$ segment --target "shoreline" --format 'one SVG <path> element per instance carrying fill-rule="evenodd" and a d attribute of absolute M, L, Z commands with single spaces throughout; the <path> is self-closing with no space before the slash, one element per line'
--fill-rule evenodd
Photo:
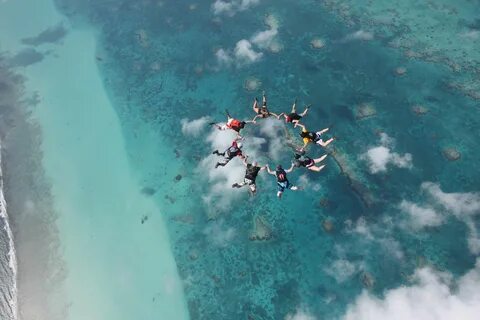
<path fill-rule="evenodd" d="M 59 241 L 43 242 L 44 257 L 32 257 L 31 262 L 42 261 L 41 265 L 49 266 L 53 261 L 44 261 L 55 250 L 61 257 L 61 262 L 42 275 L 35 272 L 22 272 L 20 277 L 41 282 L 50 291 L 35 290 L 42 293 L 35 306 L 29 306 L 33 292 L 22 292 L 26 305 L 20 306 L 22 318 L 59 319 L 101 318 L 105 320 L 131 319 L 135 316 L 149 318 L 161 315 L 174 319 L 189 319 L 182 286 L 161 212 L 154 202 L 143 195 L 128 162 L 119 120 L 106 92 L 95 59 L 96 38 L 94 28 L 73 28 L 69 27 L 68 33 L 59 44 L 48 44 L 53 54 L 48 54 L 40 61 L 17 70 L 25 77 L 21 98 L 28 99 L 27 95 L 36 93 L 38 97 L 36 106 L 30 110 L 29 119 L 36 126 L 38 155 L 35 163 L 44 175 L 41 184 L 46 187 L 38 193 L 45 193 L 50 210 L 48 225 L 56 230 L 53 235 Z M 31 37 L 40 31 L 65 20 L 49 0 L 40 3 L 43 22 L 29 25 L 26 30 L 18 26 L 17 42 L 26 35 Z M 21 18 L 29 14 L 22 9 L 26 3 L 4 3 L 11 8 L 4 13 L 16 29 Z M 16 205 L 32 214 L 37 210 L 36 205 L 25 198 Z M 138 215 L 147 213 L 152 216 L 147 226 L 139 224 Z M 18 230 L 25 237 L 28 229 L 22 221 L 17 224 Z M 10 48 L 13 55 L 18 49 L 13 41 Z M 19 168 L 15 168 L 8 173 L 13 179 Z M 33 170 L 23 162 L 24 169 Z M 46 308 L 39 316 L 41 307 Z M 18 167 L 13 160 L 10 165 Z M 27 251 L 33 248 L 27 244 Z M 24 312 L 30 310 L 30 317 Z M 31 156 L 28 150 L 24 155 Z M 10 195 L 16 196 L 12 189 Z"/>
<path fill-rule="evenodd" d="M 0 138 L 0 216 L 3 220 L 4 224 L 4 229 L 8 238 L 8 243 L 9 247 L 7 255 L 8 255 L 8 264 L 12 272 L 10 291 L 8 292 L 10 296 L 7 302 L 10 308 L 9 312 L 2 308 L 3 312 L 9 313 L 2 315 L 8 317 L 4 320 L 10 320 L 8 319 L 16 320 L 18 315 L 18 305 L 17 270 L 17 260 L 14 242 L 14 236 L 9 222 L 9 218 L 7 210 L 7 204 L 5 200 L 3 188 L 4 186 L 2 165 L 3 167 L 2 158 L 2 153 L 3 151 L 2 142 Z M 4 299 L 6 293 L 4 293 L 1 298 L 0 301 Z"/>
<path fill-rule="evenodd" d="M 55 224 L 57 217 L 51 205 L 52 201 L 49 184 L 45 179 L 41 164 L 40 140 L 41 132 L 37 122 L 31 117 L 32 103 L 25 95 L 24 78 L 15 70 L 6 68 L 4 61 L 5 57 L 0 55 L 0 82 L 3 86 L 3 94 L 0 100 L 3 107 L 0 111 L 0 119 L 2 123 L 0 135 L 1 141 L 1 171 L 2 195 L 8 209 L 8 221 L 11 231 L 10 239 L 13 243 L 14 251 L 9 250 L 10 258 L 10 268 L 15 263 L 16 273 L 14 281 L 15 295 L 11 295 L 10 300 L 15 301 L 15 316 L 13 310 L 7 319 L 26 319 L 34 317 L 40 320 L 51 320 L 62 319 L 61 312 L 54 311 L 48 302 L 48 297 L 59 288 L 63 275 L 63 264 L 59 252 L 60 245 Z M 56 297 L 60 302 L 61 293 Z M 2 279 L 4 285 L 6 280 Z"/>

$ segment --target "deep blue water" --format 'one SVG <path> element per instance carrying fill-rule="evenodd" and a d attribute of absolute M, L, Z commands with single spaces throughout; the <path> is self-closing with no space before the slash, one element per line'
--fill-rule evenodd
<path fill-rule="evenodd" d="M 76 24 L 92 23 L 99 31 L 98 64 L 122 123 L 132 162 L 145 186 L 157 191 L 153 196 L 164 209 L 180 275 L 188 281 L 185 290 L 192 319 L 282 319 L 302 305 L 320 319 L 337 318 L 364 288 L 378 294 L 407 282 L 416 267 L 424 263 L 459 275 L 472 268 L 476 257 L 468 250 L 466 225 L 450 215 L 443 225 L 418 231 L 402 227 L 407 218 L 398 207 L 402 200 L 418 203 L 428 202 L 428 195 L 421 191 L 422 181 L 438 183 L 444 192 L 466 192 L 479 190 L 480 172 L 477 167 L 480 155 L 474 133 L 480 122 L 477 102 L 447 87 L 455 75 L 445 65 L 409 59 L 387 44 L 390 39 L 379 37 L 369 41 L 343 39 L 363 26 L 346 27 L 338 18 L 315 1 L 265 1 L 232 17 L 212 14 L 211 2 L 197 3 L 194 10 L 189 10 L 190 1 L 164 1 L 161 6 L 153 1 L 58 1 L 59 6 Z M 314 104 L 304 122 L 311 128 L 318 129 L 328 126 L 337 138 L 333 146 L 346 162 L 348 173 L 361 186 L 356 189 L 330 156 L 326 170 L 319 174 L 307 173 L 311 183 L 320 185 L 320 189 L 286 194 L 281 202 L 275 199 L 274 179 L 262 180 L 257 198 L 238 198 L 216 219 L 207 219 L 208 208 L 202 204 L 202 196 L 208 192 L 208 182 L 196 168 L 211 151 L 204 134 L 198 138 L 187 138 L 180 131 L 180 118 L 194 119 L 207 115 L 221 121 L 225 107 L 240 118 L 252 117 L 251 100 L 266 90 L 273 111 L 287 111 L 296 96 L 302 104 Z M 269 29 L 264 23 L 266 13 L 279 18 L 278 38 L 284 49 L 278 53 L 265 52 L 261 61 L 239 67 L 219 67 L 214 54 L 218 48 L 232 49 L 240 39 L 249 39 L 255 32 Z M 412 154 L 412 169 L 388 166 L 388 171 L 372 174 L 361 156 L 370 148 L 380 145 L 380 131 L 395 140 L 392 152 Z M 145 167 L 140 156 L 149 147 L 142 144 L 141 124 L 152 128 L 169 153 L 161 156 L 156 166 Z M 265 241 L 250 241 L 249 236 L 255 215 L 262 215 L 272 230 L 272 239 Z M 208 237 L 211 229 L 222 230 L 233 228 L 235 235 L 222 247 Z M 377 110 L 375 117 L 356 119 L 357 106 L 370 102 Z M 263 83 L 257 91 L 249 92 L 244 89 L 244 81 L 253 75 Z M 462 154 L 458 161 L 448 161 L 441 152 L 446 147 L 455 147 Z M 317 50 L 310 48 L 310 40 L 318 36 L 326 40 L 326 47 Z M 417 115 L 412 110 L 413 105 L 422 105 L 429 109 L 426 115 Z M 348 261 L 353 271 L 342 271 L 334 261 Z M 355 231 L 356 225 L 368 225 L 370 236 Z M 325 220 L 333 223 L 333 231 L 327 232 L 323 226 Z M 397 75 L 394 70 L 401 66 L 408 70 L 404 76 Z M 170 171 L 171 161 L 180 166 L 182 172 Z M 291 160 L 291 152 L 281 157 L 285 166 Z M 293 182 L 304 172 L 298 170 L 290 175 Z M 177 184 L 174 177 L 180 172 L 185 179 Z M 369 206 L 362 197 L 372 196 L 374 200 Z M 365 278 L 375 279 L 371 287 L 365 284 Z M 319 156 L 323 151 L 312 148 L 310 152 Z"/>

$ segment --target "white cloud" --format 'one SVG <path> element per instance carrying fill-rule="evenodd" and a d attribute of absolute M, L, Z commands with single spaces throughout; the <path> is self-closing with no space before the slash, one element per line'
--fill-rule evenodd
<path fill-rule="evenodd" d="M 396 166 L 402 168 L 410 168 L 412 158 L 410 154 L 406 154 L 402 156 L 397 153 L 392 153 L 390 149 L 384 146 L 380 146 L 369 149 L 366 154 L 367 157 L 370 162 L 370 171 L 373 173 L 382 172 L 387 170 L 387 164 L 391 163 Z"/>
<path fill-rule="evenodd" d="M 258 61 L 262 58 L 263 54 L 262 52 L 256 52 L 252 47 L 252 45 L 249 40 L 243 39 L 236 43 L 236 45 L 234 49 L 234 55 L 236 59 L 237 65 L 241 65 L 250 64 Z"/>
<path fill-rule="evenodd" d="M 426 227 L 438 226 L 442 224 L 444 220 L 443 216 L 431 207 L 422 207 L 414 203 L 404 200 L 400 204 L 400 209 L 409 215 L 410 224 L 413 228 L 417 230 Z"/>
<path fill-rule="evenodd" d="M 220 67 L 226 67 L 230 66 L 234 64 L 238 67 L 240 67 L 254 63 L 259 61 L 263 56 L 263 52 L 258 52 L 253 48 L 252 44 L 249 40 L 243 39 L 237 42 L 233 50 L 228 50 L 221 48 L 216 51 L 215 55 L 217 62 Z"/>
<path fill-rule="evenodd" d="M 369 161 L 369 168 L 371 173 L 383 172 L 387 171 L 387 166 L 390 164 L 400 168 L 412 168 L 412 155 L 408 153 L 401 155 L 397 153 L 390 151 L 393 146 L 393 139 L 389 137 L 384 133 L 382 133 L 381 136 L 380 146 L 374 147 L 369 149 L 366 153 L 361 156 L 361 159 Z"/>
<path fill-rule="evenodd" d="M 450 275 L 437 272 L 429 268 L 424 268 L 416 271 L 414 276 L 415 284 L 411 286 L 404 286 L 387 291 L 384 298 L 380 299 L 365 291 L 357 298 L 353 305 L 349 306 L 342 320 L 382 320 L 386 319 L 393 320 L 475 320 L 479 318 L 480 310 L 480 261 L 477 261 L 475 268 L 462 277 L 457 281 L 453 281 Z"/>
<path fill-rule="evenodd" d="M 223 131 L 212 129 L 209 135 L 207 136 L 206 141 L 207 142 L 211 145 L 213 149 L 217 149 L 222 150 L 227 148 L 232 142 L 236 137 L 236 135 L 233 131 L 229 130 Z"/>
<path fill-rule="evenodd" d="M 221 15 L 223 14 L 229 16 L 233 16 L 238 12 L 247 10 L 253 6 L 258 4 L 261 0 L 216 0 L 212 5 L 212 9 L 215 15 Z"/>
<path fill-rule="evenodd" d="M 221 0 L 217 0 L 212 4 L 212 9 L 215 15 L 225 14 L 229 15 L 233 15 L 235 14 L 235 10 L 234 2 L 223 1 Z"/>
<path fill-rule="evenodd" d="M 196 137 L 198 137 L 205 127 L 206 127 L 207 123 L 211 121 L 211 117 L 205 116 L 198 119 L 193 120 L 189 121 L 191 120 L 185 118 L 181 120 L 182 132 L 184 135 L 188 135 Z"/>
<path fill-rule="evenodd" d="M 276 28 L 272 28 L 266 30 L 255 33 L 250 39 L 252 43 L 256 44 L 259 48 L 263 49 L 267 49 L 268 48 L 273 44 L 278 33 L 278 31 Z"/>
<path fill-rule="evenodd" d="M 369 41 L 374 39 L 374 35 L 373 33 L 362 30 L 358 30 L 358 31 L 352 33 L 345 36 L 343 40 L 344 42 L 351 41 L 359 40 L 364 41 Z"/>
<path fill-rule="evenodd" d="M 317 319 L 313 316 L 307 311 L 301 308 L 297 308 L 296 313 L 294 314 L 287 314 L 287 317 L 286 315 L 285 320 L 315 320 Z"/>
<path fill-rule="evenodd" d="M 272 27 L 269 29 L 256 32 L 249 40 L 245 39 L 242 39 L 237 42 L 233 50 L 227 50 L 222 48 L 217 50 L 215 54 L 217 61 L 220 66 L 229 66 L 234 62 L 237 67 L 239 67 L 260 61 L 264 53 L 260 50 L 269 50 L 273 52 L 278 52 L 283 46 L 277 41 L 278 27 Z"/>

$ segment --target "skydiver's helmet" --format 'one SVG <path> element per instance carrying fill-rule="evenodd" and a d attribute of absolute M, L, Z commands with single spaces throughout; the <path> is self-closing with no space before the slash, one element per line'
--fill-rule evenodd
<path fill-rule="evenodd" d="M 243 146 L 244 145 L 240 142 L 237 142 L 237 145 L 238 149 L 241 149 Z"/>

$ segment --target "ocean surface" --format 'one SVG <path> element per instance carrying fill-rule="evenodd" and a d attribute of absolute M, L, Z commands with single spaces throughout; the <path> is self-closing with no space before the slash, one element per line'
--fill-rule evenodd
<path fill-rule="evenodd" d="M 3 319 L 99 319 L 103 320 L 160 319 L 285 319 L 289 320 L 322 319 L 477 319 L 480 312 L 480 150 L 478 141 L 480 120 L 480 7 L 475 1 L 461 0 L 418 1 L 262 0 L 158 1 L 0 0 L 0 138 L 5 200 L 1 203 L 0 260 L 0 312 Z M 328 153 L 325 169 L 318 173 L 299 168 L 288 175 L 291 182 L 302 187 L 299 191 L 287 190 L 279 201 L 274 177 L 260 172 L 256 197 L 230 186 L 243 180 L 244 168 L 239 158 L 216 170 L 214 150 L 225 150 L 235 137 L 231 132 L 214 130 L 208 122 L 225 122 L 225 108 L 238 119 L 253 119 L 252 102 L 265 91 L 272 112 L 289 112 L 295 98 L 299 111 L 312 104 L 303 122 L 310 131 L 330 128 L 326 136 L 337 138 L 329 147 L 309 146 L 306 154 L 316 158 Z M 301 144 L 299 129 L 272 118 L 248 125 L 242 132 L 245 154 L 262 164 L 290 166 L 294 148 Z"/>

